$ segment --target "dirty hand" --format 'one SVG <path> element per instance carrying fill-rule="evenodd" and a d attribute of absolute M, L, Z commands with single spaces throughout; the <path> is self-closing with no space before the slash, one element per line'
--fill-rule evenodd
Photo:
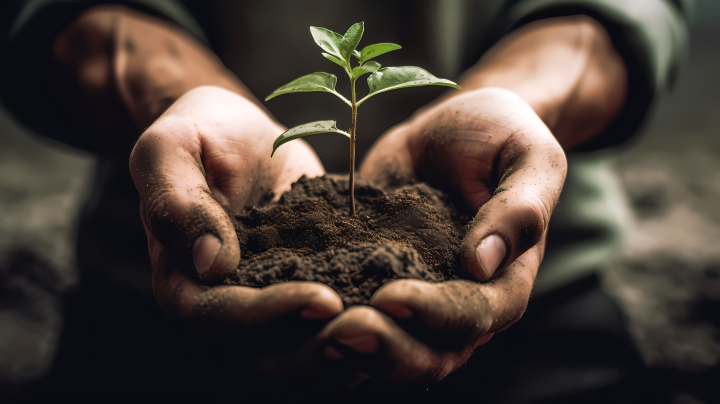
<path fill-rule="evenodd" d="M 238 240 L 230 217 L 259 202 L 272 190 L 278 196 L 302 175 L 316 176 L 324 173 L 323 167 L 310 147 L 303 142 L 292 142 L 270 157 L 273 140 L 284 130 L 253 102 L 233 92 L 217 87 L 206 86 L 194 89 L 185 94 L 145 131 L 136 144 L 130 158 L 130 171 L 141 198 L 141 216 L 147 235 L 153 274 L 153 288 L 159 304 L 167 315 L 191 324 L 224 325 L 240 331 L 251 330 L 252 337 L 262 341 L 263 331 L 278 326 L 278 322 L 296 325 L 331 318 L 344 309 L 340 298 L 329 286 L 310 282 L 289 282 L 260 289 L 236 286 L 204 286 L 209 282 L 218 282 L 238 266 L 241 256 Z"/>
<path fill-rule="evenodd" d="M 546 230 L 564 183 L 566 172 L 566 161 L 562 148 L 530 106 L 512 92 L 500 89 L 482 89 L 464 93 L 419 113 L 410 121 L 390 131 L 377 142 L 362 165 L 361 176 L 378 181 L 387 181 L 389 175 L 422 180 L 440 180 L 459 191 L 469 207 L 477 212 L 461 247 L 462 264 L 475 280 L 459 280 L 435 284 L 416 280 L 398 280 L 387 284 L 376 292 L 368 306 L 351 308 L 334 319 L 320 334 L 331 341 L 328 356 L 353 362 L 367 374 L 402 380 L 439 380 L 466 362 L 476 347 L 488 341 L 493 334 L 507 328 L 523 315 L 543 253 Z M 417 176 L 418 172 L 431 173 L 431 178 Z"/>
<path fill-rule="evenodd" d="M 547 227 L 564 183 L 567 167 L 563 149 L 570 149 L 598 135 L 616 118 L 625 101 L 628 78 L 624 62 L 602 24 L 584 15 L 537 20 L 511 32 L 489 50 L 477 64 L 464 73 L 460 83 L 464 90 L 417 114 L 410 121 L 390 131 L 376 143 L 362 166 L 361 175 L 381 182 L 390 175 L 423 180 L 458 190 L 469 207 L 477 211 L 460 249 L 463 266 L 474 279 L 433 284 L 414 280 L 401 280 L 386 284 L 374 294 L 369 307 L 350 309 L 333 320 L 321 334 L 335 343 L 333 347 L 349 361 L 357 361 L 370 374 L 405 380 L 438 380 L 464 364 L 476 347 L 519 320 L 525 309 L 543 254 Z"/>
<path fill-rule="evenodd" d="M 209 50 L 186 33 L 163 21 L 121 6 L 103 5 L 87 9 L 55 41 L 53 51 L 69 91 L 88 108 L 79 108 L 78 124 L 92 133 L 107 134 L 99 143 L 113 144 L 115 154 L 123 154 L 125 145 L 135 145 L 130 156 L 130 172 L 140 196 L 140 213 L 146 232 L 152 267 L 153 290 L 160 306 L 167 315 L 200 331 L 222 336 L 233 335 L 283 347 L 283 341 L 271 337 L 283 336 L 298 345 L 313 338 L 326 322 L 344 308 L 340 297 L 328 286 L 315 283 L 287 283 L 261 289 L 219 285 L 221 280 L 238 265 L 242 256 L 231 218 L 246 206 L 256 204 L 272 190 L 278 196 L 303 174 L 314 176 L 324 174 L 324 169 L 313 151 L 303 142 L 291 142 L 270 158 L 273 140 L 285 130 L 254 103 L 252 95 Z M 287 355 L 279 358 L 276 348 L 269 350 L 277 360 L 262 363 L 288 365 Z M 228 346 L 215 338 L 205 347 L 209 350 Z M 147 128 L 138 140 L 136 133 L 139 128 Z M 299 328 L 307 329 L 307 334 L 298 335 Z M 293 329 L 292 335 L 277 331 Z"/>

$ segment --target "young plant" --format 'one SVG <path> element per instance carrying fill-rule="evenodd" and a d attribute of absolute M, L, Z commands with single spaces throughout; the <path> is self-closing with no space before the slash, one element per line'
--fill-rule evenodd
<path fill-rule="evenodd" d="M 342 67 L 348 75 L 351 85 L 351 101 L 344 97 L 335 90 L 337 79 L 335 75 L 323 72 L 318 72 L 303 76 L 277 89 L 265 99 L 267 101 L 277 96 L 290 93 L 319 91 L 333 93 L 352 108 L 352 122 L 349 133 L 338 129 L 335 121 L 329 120 L 311 122 L 294 127 L 283 133 L 275 140 L 271 157 L 279 146 L 293 140 L 315 134 L 332 132 L 341 134 L 350 138 L 350 162 L 349 185 L 351 196 L 351 215 L 355 216 L 354 187 L 355 146 L 358 107 L 369 98 L 377 94 L 396 89 L 430 85 L 446 86 L 461 89 L 457 84 L 449 80 L 437 78 L 422 68 L 410 66 L 381 68 L 381 64 L 370 60 L 393 50 L 402 49 L 400 45 L 389 43 L 380 43 L 366 46 L 360 51 L 356 50 L 364 31 L 364 22 L 359 22 L 350 27 L 343 36 L 322 27 L 310 27 L 311 33 L 316 43 L 322 48 L 324 57 Z M 361 76 L 368 74 L 369 94 L 356 102 L 356 82 Z M 358 59 L 358 66 L 353 68 L 351 64 L 351 57 Z"/>

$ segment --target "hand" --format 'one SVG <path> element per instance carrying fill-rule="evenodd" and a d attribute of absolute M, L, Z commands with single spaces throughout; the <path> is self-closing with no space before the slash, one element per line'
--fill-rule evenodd
<path fill-rule="evenodd" d="M 517 321 L 525 310 L 544 249 L 547 226 L 563 185 L 567 168 L 563 151 L 556 139 L 568 150 L 594 137 L 613 121 L 623 106 L 627 89 L 627 70 L 604 27 L 587 16 L 569 16 L 536 21 L 510 33 L 484 55 L 476 65 L 464 73 L 461 83 L 463 91 L 418 114 L 409 122 L 390 131 L 376 143 L 361 168 L 361 176 L 378 181 L 414 178 L 449 186 L 460 192 L 470 209 L 479 209 L 460 250 L 463 267 L 480 282 L 456 281 L 434 284 L 413 280 L 400 280 L 386 284 L 375 293 L 368 307 L 350 309 L 334 319 L 320 334 L 330 342 L 329 356 L 355 363 L 369 374 L 402 380 L 438 380 L 465 363 L 475 348 Z"/>
<path fill-rule="evenodd" d="M 259 342 L 268 339 L 277 340 L 278 330 L 293 328 L 292 338 L 298 340 L 295 327 L 304 323 L 318 325 L 315 331 L 344 308 L 340 298 L 329 286 L 311 282 L 290 282 L 259 289 L 236 286 L 205 286 L 207 282 L 220 280 L 237 267 L 241 258 L 239 245 L 231 218 L 244 208 L 259 203 L 271 190 L 278 196 L 302 175 L 316 176 L 324 173 L 323 167 L 310 147 L 303 142 L 293 142 L 280 149 L 270 158 L 272 142 L 284 129 L 264 113 L 256 104 L 233 92 L 216 87 L 199 87 L 186 93 L 144 132 L 133 149 L 130 159 L 130 171 L 141 198 L 141 216 L 147 235 L 153 274 L 153 289 L 160 306 L 168 316 L 209 329 L 219 325 L 235 329 Z M 291 366 L 287 361 L 276 361 L 277 366 Z"/>
<path fill-rule="evenodd" d="M 524 312 L 543 253 L 547 226 L 564 183 L 566 168 L 564 152 L 546 126 L 522 99 L 510 91 L 498 89 L 482 89 L 467 92 L 449 99 L 416 115 L 411 121 L 396 128 L 382 137 L 371 150 L 361 169 L 361 176 L 380 182 L 399 177 L 413 179 L 418 172 L 433 173 L 431 180 L 440 178 L 459 191 L 471 209 L 478 210 L 461 247 L 461 257 L 464 268 L 480 282 L 461 280 L 435 284 L 414 280 L 400 280 L 389 283 L 377 291 L 370 302 L 371 307 L 351 308 L 334 319 L 321 334 L 330 341 L 329 356 L 355 362 L 368 374 L 403 380 L 439 380 L 466 362 L 475 348 L 519 319 Z"/>
<path fill-rule="evenodd" d="M 250 367 L 258 373 L 302 367 L 306 376 L 308 362 L 312 357 L 312 337 L 343 308 L 341 298 L 328 286 L 310 282 L 276 285 L 261 289 L 232 286 L 212 286 L 237 267 L 240 260 L 240 249 L 231 218 L 246 206 L 256 204 L 272 190 L 278 196 L 303 174 L 321 176 L 325 171 L 313 151 L 303 142 L 292 142 L 270 158 L 272 142 L 284 129 L 270 118 L 253 100 L 253 96 L 208 49 L 171 24 L 123 7 L 103 5 L 91 8 L 78 17 L 55 41 L 53 53 L 64 76 L 58 83 L 66 86 L 58 95 L 73 93 L 75 101 L 93 108 L 75 108 L 84 112 L 74 117 L 78 125 L 105 135 L 96 142 L 114 156 L 127 156 L 126 145 L 135 145 L 130 158 L 130 170 L 141 200 L 141 218 L 146 231 L 153 272 L 153 288 L 159 304 L 167 315 L 204 333 L 208 349 L 223 349 L 221 354 L 231 362 L 229 345 L 254 347 L 240 354 L 243 360 L 262 367 Z M 140 138 L 136 139 L 137 128 L 148 128 Z"/>

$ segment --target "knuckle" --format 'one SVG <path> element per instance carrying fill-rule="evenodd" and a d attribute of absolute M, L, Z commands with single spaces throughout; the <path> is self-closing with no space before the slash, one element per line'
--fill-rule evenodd
<path fill-rule="evenodd" d="M 162 215 L 165 210 L 165 208 L 170 200 L 173 192 L 173 187 L 165 181 L 161 181 L 153 185 L 146 195 L 146 210 L 149 219 L 156 218 Z"/>
<path fill-rule="evenodd" d="M 130 154 L 129 163 L 130 172 L 137 185 L 138 181 L 141 181 L 152 169 L 155 162 L 154 151 L 156 148 L 156 139 L 148 130 L 141 135 L 136 142 Z M 142 193 L 142 189 L 138 190 Z"/>
<path fill-rule="evenodd" d="M 522 221 L 518 243 L 520 250 L 524 252 L 539 242 L 547 229 L 549 224 L 552 210 L 554 205 L 547 196 L 539 192 L 532 192 L 524 198 L 523 203 L 525 214 L 522 215 Z"/>
<path fill-rule="evenodd" d="M 185 256 L 193 241 L 200 234 L 216 230 L 220 226 L 207 211 L 204 206 L 184 202 L 171 186 L 162 186 L 152 191 L 151 196 L 146 199 L 146 219 L 152 234 L 169 252 L 169 256 L 178 259 Z"/>
<path fill-rule="evenodd" d="M 157 231 L 157 226 L 164 222 L 173 221 L 167 208 L 172 194 L 172 187 L 167 184 L 160 184 L 154 185 L 152 190 L 150 190 L 145 199 L 145 218 L 153 234 L 158 237 Z"/>
<path fill-rule="evenodd" d="M 507 329 L 518 321 L 522 318 L 526 310 L 527 306 L 527 301 L 524 303 L 516 304 L 509 308 L 504 312 L 504 316 L 497 321 L 495 321 L 493 326 L 488 330 L 495 333 L 503 331 Z"/>
<path fill-rule="evenodd" d="M 526 198 L 525 203 L 529 209 L 533 218 L 533 224 L 537 226 L 543 233 L 546 230 L 550 220 L 552 210 L 554 205 L 545 194 L 535 193 Z"/>

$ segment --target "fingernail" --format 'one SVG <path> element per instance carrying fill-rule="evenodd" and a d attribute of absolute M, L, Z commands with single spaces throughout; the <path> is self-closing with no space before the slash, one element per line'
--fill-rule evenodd
<path fill-rule="evenodd" d="M 477 248 L 476 253 L 477 259 L 485 274 L 488 278 L 493 275 L 504 258 L 506 254 L 506 245 L 503 239 L 499 236 L 495 234 L 492 234 L 483 239 Z"/>
<path fill-rule="evenodd" d="M 198 273 L 203 274 L 209 270 L 215 261 L 222 247 L 222 243 L 218 237 L 212 234 L 208 233 L 198 237 L 194 242 L 192 250 L 193 262 Z"/>
<path fill-rule="evenodd" d="M 366 353 L 370 353 L 375 351 L 379 346 L 379 342 L 377 338 L 374 334 L 370 333 L 365 333 L 363 334 L 353 335 L 341 337 L 335 337 L 336 341 L 353 349 L 359 352 Z"/>

